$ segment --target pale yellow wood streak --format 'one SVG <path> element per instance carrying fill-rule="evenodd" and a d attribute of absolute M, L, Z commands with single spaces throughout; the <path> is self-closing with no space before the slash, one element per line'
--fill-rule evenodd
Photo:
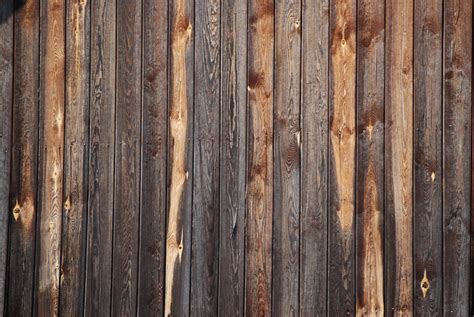
<path fill-rule="evenodd" d="M 333 86 L 332 90 L 333 96 L 333 117 L 331 129 L 331 140 L 333 152 L 339 201 L 339 207 L 337 213 L 341 227 L 343 231 L 351 230 L 353 221 L 354 209 L 355 144 L 356 140 L 355 135 L 355 123 L 356 95 L 355 91 L 356 71 L 356 50 L 355 27 L 355 18 L 351 10 L 351 0 L 338 0 L 336 6 L 336 23 L 331 47 Z"/>
<path fill-rule="evenodd" d="M 185 14 L 185 0 L 175 1 L 175 7 L 176 16 L 172 31 L 171 42 L 171 78 L 171 94 L 170 105 L 171 109 L 170 118 L 171 148 L 171 176 L 169 212 L 168 217 L 168 226 L 166 246 L 165 316 L 171 315 L 172 298 L 174 274 L 175 266 L 181 264 L 181 256 L 184 247 L 182 226 L 178 224 L 184 186 L 187 179 L 187 173 L 185 165 L 186 157 L 186 139 L 188 119 L 186 76 L 186 46 L 191 35 L 192 31 L 192 26 Z M 181 232 L 177 231 L 181 228 Z"/>

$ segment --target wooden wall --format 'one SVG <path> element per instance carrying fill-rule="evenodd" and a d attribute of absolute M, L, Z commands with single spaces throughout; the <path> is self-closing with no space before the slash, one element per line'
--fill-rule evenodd
<path fill-rule="evenodd" d="M 472 280 L 474 269 L 472 195 L 472 0 L 0 0 L 0 315 L 11 316 L 271 316 L 469 316 L 474 314 Z"/>

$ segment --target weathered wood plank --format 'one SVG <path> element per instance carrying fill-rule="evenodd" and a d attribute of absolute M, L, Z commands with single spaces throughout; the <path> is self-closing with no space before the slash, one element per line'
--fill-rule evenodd
<path fill-rule="evenodd" d="M 169 137 L 168 182 L 169 186 L 166 253 L 165 292 L 165 316 L 188 316 L 190 309 L 190 293 L 191 243 L 192 197 L 193 133 L 193 87 L 194 45 L 193 41 L 194 5 L 193 0 L 177 0 L 170 4 L 170 40 L 169 107 Z"/>
<path fill-rule="evenodd" d="M 356 162 L 355 158 L 356 132 L 356 0 L 332 0 L 330 10 L 330 43 L 331 47 L 330 64 L 330 132 L 330 155 L 329 186 L 330 190 L 329 205 L 329 284 L 329 304 L 328 311 L 330 315 L 339 316 L 350 314 L 354 314 L 355 304 L 354 292 L 355 288 L 355 247 L 354 224 L 355 198 L 355 174 Z"/>
<path fill-rule="evenodd" d="M 9 244 L 8 299 L 7 314 L 15 316 L 24 316 L 31 315 L 33 310 L 33 298 L 32 294 L 34 282 L 35 231 L 37 204 L 37 195 L 38 117 L 38 92 L 39 84 L 38 80 L 39 72 L 39 1 L 29 0 L 15 15 L 14 82 L 12 156 L 11 187 L 10 211 L 13 211 L 18 200 L 18 208 L 11 218 L 9 230 L 10 243 Z"/>
<path fill-rule="evenodd" d="M 112 272 L 112 246 L 114 182 L 115 114 L 115 78 L 116 44 L 115 40 L 116 24 L 116 2 L 112 0 L 100 0 L 91 2 L 91 31 L 90 92 L 89 149 L 88 177 L 89 181 L 87 235 L 87 248 L 85 294 L 85 316 L 110 316 L 110 311 Z"/>
<path fill-rule="evenodd" d="M 328 43 L 329 29 L 329 0 L 312 0 L 306 1 L 302 7 L 302 67 L 301 80 L 302 90 L 301 119 L 302 129 L 301 140 L 302 144 L 301 155 L 301 199 L 300 242 L 300 316 L 327 316 L 327 255 L 328 187 L 328 132 L 329 128 L 328 91 L 329 75 L 328 71 L 329 59 L 329 47 Z"/>
<path fill-rule="evenodd" d="M 300 187 L 300 108 L 301 28 L 301 0 L 285 0 L 275 2 L 275 48 L 275 71 L 274 140 L 274 192 L 273 241 L 273 257 L 272 310 L 273 314 L 285 316 L 299 316 L 299 259 Z"/>
<path fill-rule="evenodd" d="M 168 4 L 166 0 L 143 0 L 143 76 L 142 80 L 143 110 L 142 141 L 141 139 L 142 155 L 141 193 L 140 247 L 138 297 L 138 314 L 148 316 L 163 316 L 164 302 L 165 243 L 166 217 L 166 174 L 167 142 L 168 102 L 167 85 L 168 77 Z"/>
<path fill-rule="evenodd" d="M 442 314 L 442 190 L 442 41 L 442 1 L 422 0 L 416 0 L 414 4 L 414 131 L 414 255 L 414 314 L 422 316 L 436 316 Z"/>
<path fill-rule="evenodd" d="M 142 23 L 141 16 L 142 10 L 141 1 L 118 0 L 117 5 L 117 57 L 116 82 L 116 119 L 115 162 L 114 215 L 113 258 L 112 273 L 112 315 L 118 314 L 128 316 L 136 315 L 137 306 L 137 287 L 140 205 L 140 167 L 141 153 L 140 149 L 141 123 L 141 39 Z"/>
<path fill-rule="evenodd" d="M 247 96 L 249 105 L 248 142 L 247 158 L 248 162 L 247 214 L 246 233 L 246 270 L 245 274 L 246 292 L 246 313 L 261 316 L 270 316 L 272 299 L 272 225 L 273 203 L 273 83 L 274 29 L 274 0 L 264 0 L 262 1 L 249 1 L 248 6 L 248 92 Z"/>
<path fill-rule="evenodd" d="M 193 140 L 194 152 L 193 214 L 192 235 L 196 237 L 192 241 L 191 296 L 191 315 L 204 316 L 212 316 L 217 314 L 218 274 L 219 229 L 219 215 L 220 211 L 219 196 L 219 181 L 220 99 L 220 0 L 203 0 L 195 2 L 195 73 L 199 75 L 199 80 L 195 81 L 195 97 L 194 136 Z"/>
<path fill-rule="evenodd" d="M 246 169 L 246 130 L 247 62 L 247 4 L 242 1 L 221 1 L 221 108 L 220 165 L 220 207 L 219 266 L 218 315 L 223 316 L 242 316 L 244 309 L 244 259 L 245 225 Z"/>
<path fill-rule="evenodd" d="M 445 0 L 444 5 L 444 101 L 443 129 L 444 139 L 443 157 L 444 167 L 444 193 L 443 208 L 444 248 L 443 261 L 444 265 L 443 278 L 443 292 L 444 316 L 465 316 L 469 315 L 470 298 L 469 294 L 470 274 L 470 247 L 471 179 L 471 125 L 472 61 L 472 1 L 461 1 Z"/>
<path fill-rule="evenodd" d="M 356 221 L 357 243 L 356 304 L 356 316 L 384 316 L 384 259 L 383 255 L 384 193 L 384 69 L 384 53 L 385 9 L 384 2 L 373 0 L 363 0 L 358 2 L 358 37 L 357 50 L 358 54 L 357 67 L 357 87 L 358 91 L 357 108 L 357 213 Z"/>
<path fill-rule="evenodd" d="M 385 122 L 387 122 L 385 151 L 386 195 L 385 257 L 386 263 L 385 267 L 386 299 L 385 312 L 390 315 L 409 316 L 413 314 L 413 285 L 412 232 L 413 201 L 412 197 L 413 181 L 413 0 L 388 0 L 386 4 L 386 16 L 391 18 L 386 19 L 386 75 L 385 98 L 386 110 Z"/>

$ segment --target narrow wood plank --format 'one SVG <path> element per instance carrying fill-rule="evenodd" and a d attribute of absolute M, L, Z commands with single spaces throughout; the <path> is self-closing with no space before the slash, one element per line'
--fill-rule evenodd
<path fill-rule="evenodd" d="M 12 124 L 13 84 L 13 53 L 14 49 L 13 16 L 13 1 L 10 0 L 1 2 L 0 13 L 0 38 L 2 39 L 0 45 L 0 170 L 3 171 L 0 176 L 0 278 L 0 316 L 5 312 L 6 305 L 5 301 L 6 295 L 7 254 L 8 228 L 10 192 L 11 149 Z"/>
<path fill-rule="evenodd" d="M 170 44 L 169 103 L 169 137 L 168 182 L 169 186 L 166 253 L 165 292 L 165 316 L 188 316 L 190 309 L 190 293 L 191 243 L 192 197 L 193 131 L 193 87 L 194 45 L 193 41 L 194 5 L 193 0 L 176 0 L 170 8 Z"/>
<path fill-rule="evenodd" d="M 247 201 L 246 246 L 246 270 L 245 275 L 246 295 L 246 312 L 251 315 L 268 316 L 272 314 L 271 308 L 272 298 L 272 227 L 273 205 L 273 92 L 274 30 L 274 0 L 257 1 L 253 0 L 248 3 L 248 92 L 247 96 L 249 104 L 248 142 L 248 178 Z"/>
<path fill-rule="evenodd" d="M 472 82 L 472 1 L 460 1 L 446 0 L 444 4 L 444 94 L 443 98 L 444 112 L 444 145 L 443 149 L 444 175 L 443 225 L 444 231 L 444 251 L 443 292 L 444 316 L 469 316 L 470 297 L 469 293 L 470 275 L 470 245 L 471 181 L 471 104 Z"/>
<path fill-rule="evenodd" d="M 356 220 L 357 244 L 356 299 L 357 305 L 356 316 L 384 316 L 384 259 L 383 255 L 384 193 L 384 74 L 385 7 L 384 2 L 373 0 L 363 0 L 358 2 L 357 85 L 358 92 L 357 105 L 357 212 Z"/>
<path fill-rule="evenodd" d="M 300 108 L 301 28 L 301 0 L 284 0 L 275 3 L 275 70 L 274 141 L 274 200 L 273 235 L 273 279 L 272 290 L 273 294 L 272 311 L 275 315 L 290 316 L 299 315 L 299 267 L 300 181 Z"/>
<path fill-rule="evenodd" d="M 301 138 L 302 145 L 301 152 L 301 204 L 300 239 L 300 316 L 327 316 L 327 265 L 328 195 L 328 150 L 329 110 L 328 103 L 329 75 L 328 71 L 329 59 L 329 0 L 312 0 L 306 1 L 302 7 L 302 60 L 301 87 L 302 91 L 301 118 L 302 129 Z"/>
<path fill-rule="evenodd" d="M 164 307 L 165 240 L 166 220 L 166 175 L 168 103 L 167 85 L 168 77 L 168 0 L 143 0 L 143 75 L 142 82 L 143 118 L 141 147 L 142 147 L 141 201 L 140 239 L 138 299 L 138 314 L 148 316 L 162 316 Z"/>
<path fill-rule="evenodd" d="M 385 151 L 386 191 L 385 262 L 386 301 L 385 310 L 386 314 L 401 316 L 411 316 L 413 312 L 413 285 L 412 226 L 413 204 L 412 194 L 413 184 L 413 22 L 413 0 L 388 0 L 386 4 L 386 80 L 385 93 L 386 111 L 385 121 L 387 122 Z"/>
<path fill-rule="evenodd" d="M 90 71 L 89 157 L 88 168 L 89 189 L 88 204 L 86 273 L 85 290 L 85 316 L 110 316 L 112 272 L 112 239 L 114 204 L 114 182 L 115 114 L 115 85 L 116 37 L 116 0 L 99 0 L 91 2 Z"/>
<path fill-rule="evenodd" d="M 442 1 L 422 0 L 416 0 L 414 4 L 414 137 L 414 225 L 414 314 L 421 316 L 438 316 L 442 314 L 442 211 L 442 137 Z"/>
<path fill-rule="evenodd" d="M 60 311 L 61 315 L 72 316 L 83 315 L 84 303 L 85 263 L 86 249 L 86 231 L 88 172 L 86 168 L 88 164 L 88 132 L 89 110 L 90 48 L 90 5 L 88 1 L 67 0 L 66 6 L 66 83 L 64 171 L 64 190 L 62 220 L 61 251 L 61 272 Z"/>
<path fill-rule="evenodd" d="M 220 0 L 203 0 L 195 2 L 195 71 L 199 78 L 195 83 L 195 97 L 194 136 L 193 140 L 194 152 L 193 217 L 192 263 L 191 272 L 191 315 L 206 316 L 217 315 L 218 275 L 219 227 L 220 200 L 219 195 L 220 184 L 219 179 L 220 101 Z"/>
<path fill-rule="evenodd" d="M 355 158 L 356 132 L 356 0 L 332 0 L 330 10 L 330 43 L 331 47 L 330 66 L 330 109 L 331 113 L 330 122 L 330 160 L 329 181 L 330 185 L 329 210 L 329 295 L 329 300 L 328 314 L 336 316 L 353 315 L 355 308 L 355 249 L 354 221 L 355 201 L 355 176 L 356 162 Z"/>
<path fill-rule="evenodd" d="M 116 83 L 116 118 L 115 161 L 114 212 L 113 258 L 112 273 L 112 300 L 111 315 L 118 314 L 128 316 L 135 315 L 137 307 L 137 287 L 140 208 L 140 167 L 141 153 L 140 148 L 141 126 L 141 61 L 142 51 L 141 47 L 142 13 L 141 1 L 118 0 L 117 5 L 117 56 Z"/>
<path fill-rule="evenodd" d="M 37 206 L 37 196 L 38 118 L 38 92 L 39 84 L 38 80 L 39 70 L 39 1 L 29 0 L 15 15 L 14 81 L 12 155 L 12 160 L 10 210 L 18 207 L 11 218 L 9 230 L 10 243 L 9 244 L 8 299 L 7 314 L 15 316 L 28 316 L 32 314 L 33 308 L 34 262 L 35 252 L 35 230 Z"/>
<path fill-rule="evenodd" d="M 220 183 L 220 205 L 219 268 L 218 312 L 219 316 L 242 316 L 244 308 L 244 263 L 245 221 L 246 173 L 246 135 L 247 113 L 246 108 L 247 84 L 247 6 L 245 1 L 221 1 L 221 108 Z"/>

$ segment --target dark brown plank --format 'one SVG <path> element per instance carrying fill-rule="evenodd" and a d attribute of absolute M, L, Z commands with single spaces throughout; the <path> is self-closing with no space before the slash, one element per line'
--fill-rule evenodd
<path fill-rule="evenodd" d="M 416 0 L 414 4 L 414 137 L 414 244 L 414 314 L 421 316 L 438 316 L 442 314 L 442 220 L 442 146 L 442 1 L 424 0 Z"/>
<path fill-rule="evenodd" d="M 166 217 L 166 174 L 167 142 L 168 102 L 167 88 L 168 74 L 168 15 L 168 4 L 166 0 L 143 0 L 143 76 L 142 80 L 143 112 L 142 138 L 141 142 L 142 150 L 141 201 L 140 239 L 138 299 L 138 314 L 146 316 L 163 316 L 164 302 L 165 243 Z"/>
<path fill-rule="evenodd" d="M 83 1 L 67 0 L 66 5 L 66 80 L 64 174 L 64 199 L 62 216 L 61 261 L 60 314 L 67 316 L 78 316 L 83 314 L 84 302 L 84 294 L 86 243 L 87 196 L 88 178 L 88 130 L 89 108 L 90 50 L 90 9 L 89 2 Z"/>
<path fill-rule="evenodd" d="M 384 214 L 384 121 L 384 55 L 385 7 L 383 1 L 371 0 L 363 0 L 358 2 L 357 58 L 357 87 L 358 91 L 357 108 L 357 184 L 356 222 L 357 242 L 356 300 L 357 304 L 356 311 L 356 316 L 384 316 L 384 267 L 383 246 L 384 238 L 383 234 Z"/>
<path fill-rule="evenodd" d="M 194 148 L 193 218 L 193 227 L 192 254 L 191 281 L 191 316 L 210 316 L 217 315 L 219 228 L 219 190 L 220 186 L 219 179 L 220 102 L 220 0 L 204 0 L 195 2 L 195 72 L 199 78 L 195 83 L 194 107 L 195 107 L 193 144 Z"/>
<path fill-rule="evenodd" d="M 444 101 L 444 126 L 443 130 L 444 138 L 443 156 L 444 168 L 444 196 L 443 205 L 444 251 L 443 292 L 444 316 L 467 316 L 469 312 L 470 298 L 469 294 L 470 274 L 470 244 L 471 182 L 471 119 L 472 63 L 472 1 L 460 1 L 446 0 L 444 4 Z"/>
<path fill-rule="evenodd" d="M 328 195 L 328 145 L 329 114 L 328 110 L 329 52 L 328 38 L 329 34 L 329 0 L 312 0 L 306 1 L 302 7 L 302 72 L 301 87 L 302 91 L 301 118 L 302 127 L 301 140 L 301 199 L 300 246 L 300 316 L 326 316 L 327 312 L 327 239 Z"/>
<path fill-rule="evenodd" d="M 273 294 L 272 311 L 275 315 L 288 316 L 299 316 L 299 250 L 300 196 L 300 94 L 301 20 L 301 0 L 285 0 L 275 2 L 275 69 L 274 142 L 274 192 L 273 241 L 273 279 L 272 290 Z"/>
<path fill-rule="evenodd" d="M 329 187 L 330 191 L 329 204 L 329 275 L 328 279 L 329 283 L 328 313 L 334 316 L 353 315 L 355 308 L 355 249 L 354 221 L 355 201 L 355 176 L 356 162 L 355 158 L 356 130 L 356 0 L 332 0 L 330 10 L 330 43 L 331 47 L 330 64 L 330 87 L 329 99 L 330 107 L 330 138 Z"/>
<path fill-rule="evenodd" d="M 385 311 L 386 315 L 409 316 L 413 315 L 413 287 L 412 228 L 413 202 L 412 196 L 413 184 L 413 0 L 400 1 L 396 0 L 388 0 L 386 4 L 386 36 L 385 103 L 386 107 L 385 116 L 386 128 L 385 151 L 386 197 L 385 254 L 385 270 L 386 300 Z"/>
<path fill-rule="evenodd" d="M 218 314 L 222 316 L 242 316 L 244 307 L 244 254 L 245 232 L 246 158 L 246 136 L 247 56 L 247 33 L 246 29 L 247 17 L 247 5 L 241 1 L 221 1 L 221 110 L 220 201 L 221 210 L 220 217 L 219 258 L 219 273 Z"/>
<path fill-rule="evenodd" d="M 192 191 L 193 137 L 193 87 L 194 45 L 193 41 L 194 5 L 193 0 L 177 0 L 170 4 L 170 42 L 169 103 L 169 122 L 168 187 L 168 209 L 166 251 L 165 296 L 165 316 L 188 316 L 190 309 L 190 288 L 191 248 Z"/>
<path fill-rule="evenodd" d="M 32 314 L 33 306 L 33 297 L 35 242 L 35 229 L 37 205 L 37 161 L 38 149 L 37 145 L 38 137 L 38 92 L 39 84 L 38 80 L 39 70 L 39 1 L 29 0 L 15 15 L 14 89 L 13 128 L 12 144 L 11 201 L 10 209 L 18 208 L 11 218 L 9 230 L 10 241 L 9 245 L 8 298 L 7 314 L 15 316 L 26 316 Z"/>
<path fill-rule="evenodd" d="M 142 23 L 141 16 L 142 10 L 141 1 L 118 0 L 117 5 L 117 55 L 116 84 L 116 118 L 115 161 L 114 214 L 113 258 L 112 273 L 112 315 L 118 314 L 128 316 L 136 315 L 137 306 L 137 286 L 140 207 L 140 169 L 141 103 L 141 39 Z"/>
<path fill-rule="evenodd" d="M 115 113 L 115 75 L 116 47 L 115 43 L 116 5 L 115 0 L 98 0 L 91 3 L 91 20 L 90 93 L 89 148 L 88 176 L 89 184 L 87 234 L 87 250 L 85 292 L 85 316 L 110 316 L 112 265 L 112 243 L 114 183 Z"/>

